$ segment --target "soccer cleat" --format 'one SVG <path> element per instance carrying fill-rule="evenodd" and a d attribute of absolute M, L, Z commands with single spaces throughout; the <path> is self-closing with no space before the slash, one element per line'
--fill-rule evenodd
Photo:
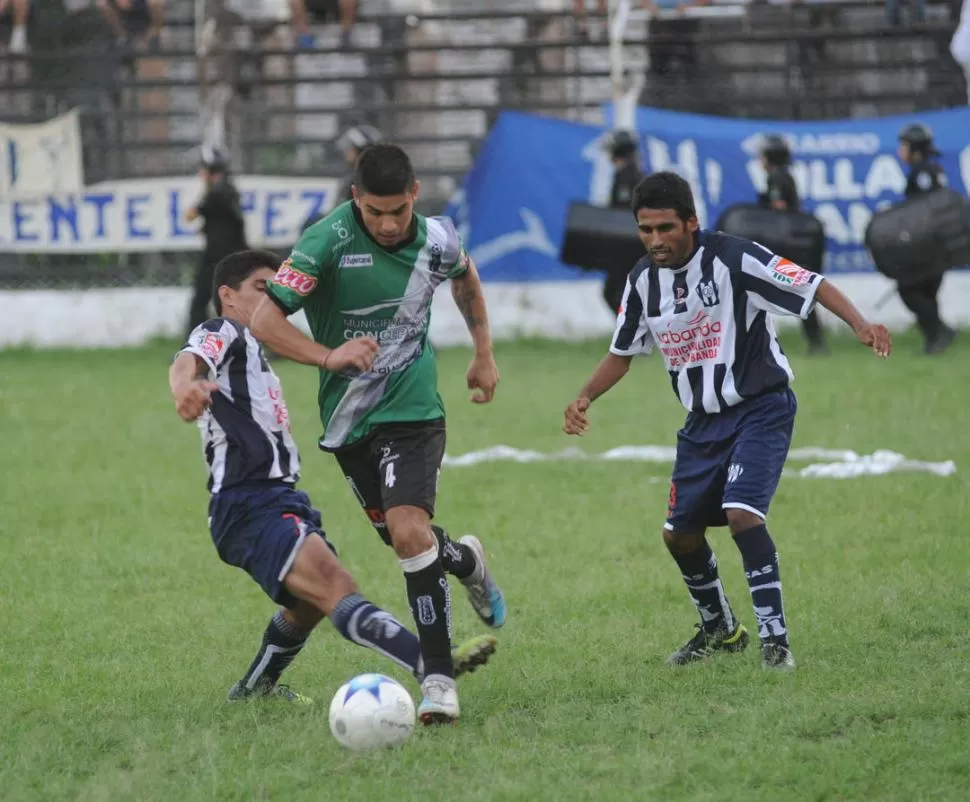
<path fill-rule="evenodd" d="M 762 644 L 761 651 L 761 663 L 764 668 L 770 668 L 785 671 L 794 669 L 796 664 L 790 648 L 779 643 L 769 641 Z"/>
<path fill-rule="evenodd" d="M 506 607 L 503 594 L 493 580 L 489 571 L 483 548 L 478 538 L 473 535 L 463 535 L 458 542 L 473 550 L 476 560 L 476 566 L 470 577 L 460 580 L 465 587 L 472 607 L 485 624 L 494 628 L 500 628 L 506 621 Z"/>
<path fill-rule="evenodd" d="M 294 691 L 286 685 L 272 684 L 263 678 L 252 688 L 246 688 L 240 681 L 233 685 L 228 694 L 229 701 L 236 701 L 259 698 L 275 698 L 305 705 L 309 705 L 313 703 L 312 699 Z"/>
<path fill-rule="evenodd" d="M 439 674 L 434 674 L 426 677 L 422 683 L 423 698 L 418 708 L 418 717 L 424 725 L 452 723 L 457 723 L 460 713 L 455 680 Z"/>
<path fill-rule="evenodd" d="M 473 673 L 478 667 L 486 665 L 491 657 L 496 652 L 497 641 L 494 637 L 485 635 L 473 638 L 461 644 L 452 650 L 455 674 L 456 678 L 465 673 Z"/>
<path fill-rule="evenodd" d="M 747 647 L 749 640 L 747 631 L 742 624 L 737 623 L 735 629 L 729 633 L 723 624 L 709 632 L 698 623 L 696 634 L 685 644 L 667 658 L 668 665 L 681 665 L 704 659 L 718 651 L 733 652 L 740 652 Z"/>

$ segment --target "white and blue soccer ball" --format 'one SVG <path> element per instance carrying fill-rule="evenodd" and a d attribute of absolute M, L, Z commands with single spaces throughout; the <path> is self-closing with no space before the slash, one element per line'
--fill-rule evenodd
<path fill-rule="evenodd" d="M 397 681 L 381 674 L 371 673 L 356 676 L 339 688 L 332 700 L 329 712 L 329 721 L 332 734 L 341 745 L 353 751 L 364 751 L 373 749 L 395 747 L 406 741 L 414 729 L 416 718 L 414 703 L 407 690 Z"/>

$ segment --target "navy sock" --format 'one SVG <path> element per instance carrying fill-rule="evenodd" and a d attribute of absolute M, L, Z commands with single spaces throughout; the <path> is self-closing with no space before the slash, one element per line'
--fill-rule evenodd
<path fill-rule="evenodd" d="M 679 568 L 691 597 L 701 617 L 703 627 L 710 632 L 723 625 L 730 633 L 735 629 L 736 622 L 719 577 L 717 560 L 706 539 L 701 547 L 689 553 L 680 553 L 668 548 Z"/>
<path fill-rule="evenodd" d="M 280 609 L 271 620 L 265 631 L 260 649 L 243 678 L 242 685 L 251 691 L 260 682 L 266 683 L 272 686 L 277 683 L 282 673 L 301 651 L 310 633 L 303 631 L 286 621 Z"/>
<path fill-rule="evenodd" d="M 343 598 L 331 612 L 330 619 L 336 629 L 349 641 L 373 650 L 406 668 L 420 680 L 423 672 L 419 640 L 389 613 L 375 606 L 360 594 L 354 593 Z"/>
<path fill-rule="evenodd" d="M 734 539 L 741 553 L 745 573 L 751 593 L 754 610 L 762 642 L 775 642 L 788 647 L 788 635 L 783 609 L 782 592 L 777 551 L 765 524 L 761 524 L 736 534 Z"/>
<path fill-rule="evenodd" d="M 442 566 L 445 571 L 459 579 L 465 579 L 473 573 L 476 567 L 476 558 L 474 553 L 468 546 L 451 540 L 443 528 L 432 524 L 432 530 L 438 542 L 438 548 Z"/>

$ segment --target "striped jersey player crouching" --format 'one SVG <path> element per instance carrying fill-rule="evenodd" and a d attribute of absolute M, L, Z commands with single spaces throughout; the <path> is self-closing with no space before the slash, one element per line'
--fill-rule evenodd
<path fill-rule="evenodd" d="M 216 549 L 222 561 L 247 571 L 271 599 L 282 606 L 267 625 L 259 651 L 241 680 L 229 692 L 230 700 L 270 696 L 299 701 L 309 701 L 277 682 L 282 673 L 302 649 L 310 633 L 325 615 L 345 639 L 369 648 L 408 669 L 421 682 L 425 673 L 418 639 L 391 615 L 366 600 L 340 562 L 322 527 L 321 516 L 305 493 L 296 488 L 300 467 L 298 451 L 291 434 L 287 408 L 279 382 L 247 327 L 252 313 L 281 264 L 279 258 L 268 252 L 244 251 L 225 257 L 215 268 L 213 293 L 218 317 L 195 327 L 170 369 L 169 380 L 177 412 L 184 421 L 198 421 L 209 475 L 209 524 Z M 497 642 L 491 637 L 474 638 L 453 652 L 457 675 L 487 661 Z M 329 362 L 337 367 L 348 361 L 347 348 L 332 351 Z"/>
<path fill-rule="evenodd" d="M 883 325 L 871 325 L 833 284 L 750 241 L 699 228 L 692 193 L 687 182 L 672 172 L 660 172 L 646 177 L 634 192 L 633 213 L 647 254 L 630 272 L 610 350 L 565 413 L 564 432 L 581 435 L 588 429 L 588 407 L 627 374 L 633 356 L 660 350 L 675 393 L 689 413 L 679 433 L 663 539 L 680 570 L 701 619 L 697 633 L 667 660 L 682 665 L 718 651 L 738 652 L 745 648 L 749 638 L 726 598 L 718 572 L 718 563 L 704 534 L 709 526 L 729 526 L 742 558 L 760 636 L 762 665 L 774 668 L 794 668 L 783 607 L 778 557 L 765 521 L 788 454 L 796 409 L 791 367 L 777 339 L 770 314 L 807 317 L 818 302 L 851 326 L 859 341 L 884 357 L 891 352 L 891 337 Z"/>

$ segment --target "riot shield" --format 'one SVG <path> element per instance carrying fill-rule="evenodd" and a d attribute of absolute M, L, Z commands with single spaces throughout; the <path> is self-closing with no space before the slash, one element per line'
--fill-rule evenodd
<path fill-rule="evenodd" d="M 716 230 L 756 242 L 778 255 L 814 272 L 822 272 L 825 247 L 825 236 L 822 224 L 812 215 L 801 211 L 782 211 L 765 208 L 756 204 L 736 204 L 723 211 L 716 224 Z"/>
<path fill-rule="evenodd" d="M 602 270 L 621 269 L 625 272 L 631 270 L 638 260 L 645 255 L 645 250 L 639 238 L 633 214 L 628 210 L 604 208 L 574 201 L 569 207 L 565 234 L 559 257 L 563 263 L 590 270 Z"/>
<path fill-rule="evenodd" d="M 865 243 L 873 257 L 877 270 L 886 276 L 901 283 L 915 283 L 941 274 L 950 268 L 970 263 L 970 201 L 955 191 L 943 188 L 909 198 L 902 203 L 876 213 L 872 218 L 865 234 Z"/>

